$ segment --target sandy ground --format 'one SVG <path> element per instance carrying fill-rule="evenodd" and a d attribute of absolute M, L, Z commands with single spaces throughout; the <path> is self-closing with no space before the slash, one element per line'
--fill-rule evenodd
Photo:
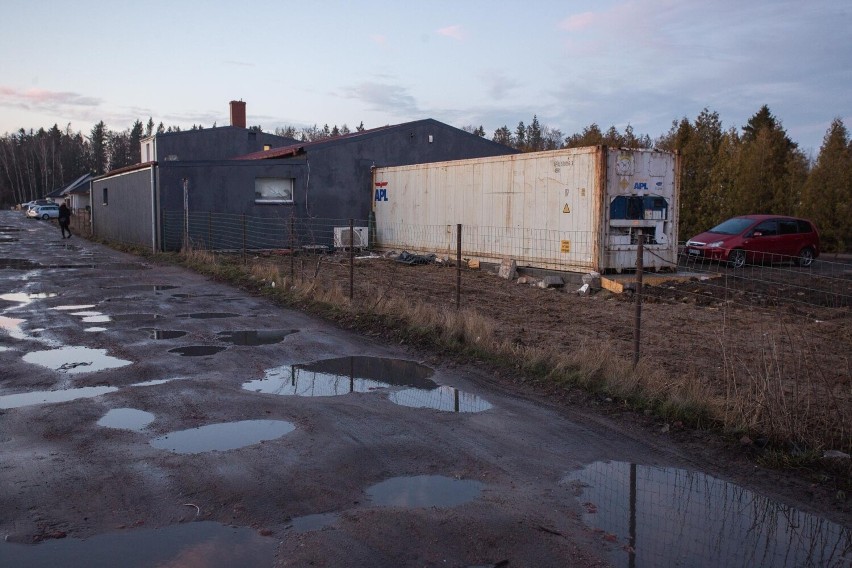
<path fill-rule="evenodd" d="M 458 364 L 437 354 L 420 352 L 378 337 L 360 336 L 176 267 L 150 263 L 77 238 L 61 240 L 57 227 L 7 211 L 0 214 L 0 439 L 0 561 L 46 553 L 44 564 L 26 560 L 24 565 L 71 565 L 66 546 L 112 535 L 214 522 L 219 526 L 246 528 L 271 547 L 270 557 L 255 566 L 592 566 L 621 561 L 628 556 L 626 537 L 591 528 L 587 516 L 597 505 L 584 502 L 571 476 L 590 464 L 612 461 L 704 472 L 848 528 L 850 511 L 825 488 L 798 477 L 756 467 L 739 448 L 709 443 L 701 433 L 665 431 L 651 418 L 626 415 L 580 395 L 553 394 L 482 366 Z M 399 387 L 368 388 L 339 396 L 284 396 L 242 388 L 243 384 L 320 360 L 350 356 L 397 359 L 430 367 L 435 384 L 460 390 L 467 400 L 487 401 L 486 411 L 456 412 L 393 403 Z M 631 336 L 628 312 L 618 299 L 574 302 L 567 309 L 559 293 L 529 290 L 537 296 L 522 310 L 471 289 L 464 299 L 508 316 L 505 332 L 525 342 L 579 340 L 563 317 L 582 322 L 580 334 L 624 342 Z M 230 450 L 175 454 L 151 443 L 182 430 L 247 420 L 282 421 L 294 426 L 290 433 Z M 477 483 L 474 497 L 452 505 L 379 504 L 371 488 L 384 481 L 411 476 L 440 476 L 445 480 Z M 673 344 L 695 317 L 695 305 L 661 302 L 648 308 L 673 315 L 647 332 Z M 58 403 L 21 403 L 16 394 L 84 388 L 113 388 L 97 396 Z M 189 543 L 168 566 L 214 566 L 219 553 L 213 543 Z M 222 331 L 295 330 L 272 345 L 244 346 L 223 341 Z M 133 409 L 151 413 L 154 421 L 138 431 L 98 425 L 110 410 Z M 171 349 L 204 346 L 225 348 L 207 356 L 182 356 Z M 154 534 L 144 547 L 122 553 L 128 558 L 164 544 Z M 319 528 L 299 530 L 301 520 L 327 515 Z M 158 339 L 166 330 L 187 332 L 176 339 Z M 401 283 L 408 267 L 394 268 L 394 282 Z M 98 354 L 67 351 L 71 347 L 106 350 Z M 492 276 L 481 275 L 483 290 L 497 283 Z M 226 441 L 214 434 L 212 444 Z"/>

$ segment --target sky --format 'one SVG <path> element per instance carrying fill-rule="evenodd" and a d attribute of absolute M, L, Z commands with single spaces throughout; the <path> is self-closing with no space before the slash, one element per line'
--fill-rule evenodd
<path fill-rule="evenodd" d="M 852 0 L 752 0 L 440 1 L 192 1 L 0 0 L 0 134 L 57 125 L 87 134 L 102 119 L 110 130 L 125 131 L 138 119 L 182 127 L 228 125 L 230 100 L 246 101 L 248 123 L 269 131 L 285 126 L 340 125 L 374 127 L 430 118 L 458 127 L 483 126 L 489 139 L 498 127 L 530 123 L 535 114 L 541 124 L 570 135 L 594 123 L 657 137 L 669 131 L 674 120 L 694 120 L 705 107 L 718 113 L 724 128 L 741 128 L 765 103 L 802 150 L 814 157 L 833 118 L 852 128 Z"/>

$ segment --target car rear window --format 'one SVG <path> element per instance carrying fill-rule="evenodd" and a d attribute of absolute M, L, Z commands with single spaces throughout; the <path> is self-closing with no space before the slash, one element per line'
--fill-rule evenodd
<path fill-rule="evenodd" d="M 802 220 L 797 220 L 798 230 L 799 233 L 808 233 L 813 232 L 812 226 L 808 221 Z"/>
<path fill-rule="evenodd" d="M 789 234 L 795 234 L 799 232 L 798 224 L 796 220 L 779 220 L 780 230 L 780 234 L 784 235 Z"/>
<path fill-rule="evenodd" d="M 733 235 L 740 233 L 750 226 L 754 222 L 752 219 L 742 218 L 734 218 L 726 221 L 709 230 L 709 232 L 714 233 Z"/>

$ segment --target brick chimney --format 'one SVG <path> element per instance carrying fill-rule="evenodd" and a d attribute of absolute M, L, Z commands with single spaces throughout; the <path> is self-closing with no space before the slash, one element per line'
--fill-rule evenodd
<path fill-rule="evenodd" d="M 230 118 L 231 126 L 246 128 L 246 103 L 242 101 L 232 101 L 230 103 Z"/>

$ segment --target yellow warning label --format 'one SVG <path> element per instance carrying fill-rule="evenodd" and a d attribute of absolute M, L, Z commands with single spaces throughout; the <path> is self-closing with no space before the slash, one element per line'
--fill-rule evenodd
<path fill-rule="evenodd" d="M 570 253 L 570 240 L 562 240 L 560 249 L 562 253 Z"/>
<path fill-rule="evenodd" d="M 565 204 L 563 208 L 563 213 L 569 213 L 571 212 L 570 208 L 568 204 Z"/>

